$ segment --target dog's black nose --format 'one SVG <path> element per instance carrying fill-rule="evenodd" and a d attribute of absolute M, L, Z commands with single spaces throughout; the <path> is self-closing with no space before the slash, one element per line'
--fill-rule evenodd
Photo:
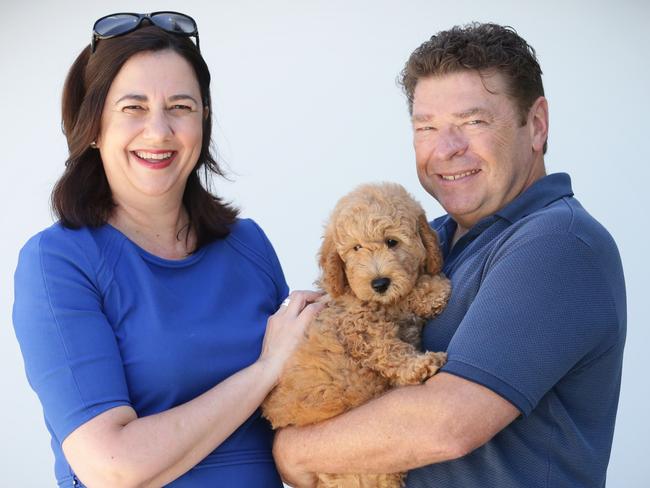
<path fill-rule="evenodd" d="M 381 277 L 382 278 L 377 278 L 373 280 L 372 279 L 371 285 L 374 290 L 379 293 L 383 293 L 387 290 L 389 286 L 391 281 L 389 278 Z"/>

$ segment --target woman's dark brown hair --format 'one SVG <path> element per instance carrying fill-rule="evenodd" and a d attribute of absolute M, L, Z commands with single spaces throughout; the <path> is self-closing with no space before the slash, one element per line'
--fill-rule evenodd
<path fill-rule="evenodd" d="M 211 98 L 209 89 L 210 75 L 208 68 L 197 48 L 189 39 L 168 33 L 154 26 L 146 26 L 126 35 L 99 41 L 95 52 L 91 54 L 90 45 L 82 51 L 73 64 L 65 81 L 62 103 L 62 127 L 68 143 L 69 153 L 64 173 L 56 184 L 52 193 L 52 209 L 65 227 L 76 228 L 84 226 L 98 227 L 107 222 L 115 206 L 98 150 L 89 146 L 99 136 L 101 117 L 106 97 L 112 82 L 126 61 L 137 53 L 172 50 L 187 60 L 194 70 L 199 84 L 203 105 L 208 111 L 203 123 L 203 133 L 201 150 L 197 164 L 188 178 L 183 198 L 183 203 L 189 215 L 191 227 L 196 236 L 196 248 L 228 235 L 230 226 L 237 216 L 237 210 L 209 192 L 211 175 L 225 176 L 210 151 L 212 122 Z"/>

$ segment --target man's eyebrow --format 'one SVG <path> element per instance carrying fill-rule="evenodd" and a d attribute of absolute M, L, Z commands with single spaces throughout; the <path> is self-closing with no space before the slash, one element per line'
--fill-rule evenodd
<path fill-rule="evenodd" d="M 427 114 L 413 114 L 411 118 L 413 122 L 428 122 L 433 120 L 435 118 L 431 115 Z"/>
<path fill-rule="evenodd" d="M 452 114 L 453 117 L 459 119 L 465 119 L 474 116 L 478 115 L 485 116 L 489 116 L 490 112 L 486 109 L 481 107 L 472 107 L 465 110 L 458 112 Z M 418 114 L 413 114 L 411 118 L 413 122 L 430 122 L 436 119 L 433 114 L 422 113 Z"/>
<path fill-rule="evenodd" d="M 455 113 L 453 115 L 455 118 L 464 119 L 477 115 L 485 116 L 490 114 L 486 109 L 479 107 L 473 107 L 468 109 L 461 112 Z"/>

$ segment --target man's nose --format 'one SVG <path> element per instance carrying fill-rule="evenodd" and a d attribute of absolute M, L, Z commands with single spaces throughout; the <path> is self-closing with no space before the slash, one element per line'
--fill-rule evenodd
<path fill-rule="evenodd" d="M 463 133 L 461 129 L 454 125 L 440 129 L 436 143 L 435 151 L 438 158 L 442 160 L 448 160 L 465 152 L 468 146 L 468 142 L 467 138 Z"/>

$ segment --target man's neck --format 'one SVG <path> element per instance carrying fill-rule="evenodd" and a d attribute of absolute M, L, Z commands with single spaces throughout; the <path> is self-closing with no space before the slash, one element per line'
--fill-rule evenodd
<path fill-rule="evenodd" d="M 458 223 L 451 242 L 451 247 L 453 247 L 461 237 L 467 233 L 469 229 L 463 227 L 460 225 Z"/>

